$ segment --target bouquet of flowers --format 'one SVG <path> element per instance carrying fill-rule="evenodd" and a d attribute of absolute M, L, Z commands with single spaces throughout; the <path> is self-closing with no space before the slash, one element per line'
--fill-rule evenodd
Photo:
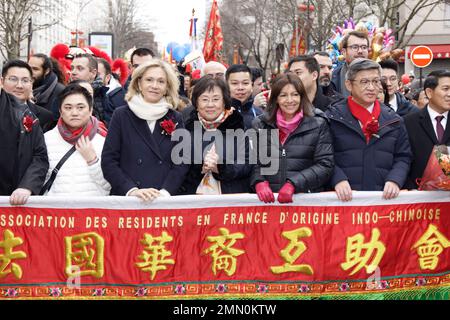
<path fill-rule="evenodd" d="M 419 186 L 419 190 L 425 190 L 429 191 L 434 190 L 441 190 L 450 191 L 450 148 L 445 145 L 434 146 L 426 167 L 424 171 L 423 177 L 417 181 Z"/>

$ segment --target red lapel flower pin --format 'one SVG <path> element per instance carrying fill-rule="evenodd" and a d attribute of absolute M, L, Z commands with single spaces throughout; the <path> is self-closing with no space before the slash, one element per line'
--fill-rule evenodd
<path fill-rule="evenodd" d="M 173 123 L 175 122 L 171 119 L 167 119 L 162 121 L 161 121 L 160 125 L 163 130 L 161 133 L 162 134 L 170 135 L 170 137 L 175 130 L 178 123 Z"/>
<path fill-rule="evenodd" d="M 34 123 L 38 121 L 39 120 L 35 119 L 30 115 L 25 115 L 27 116 L 24 116 L 22 123 L 26 132 L 29 133 L 32 131 Z"/>

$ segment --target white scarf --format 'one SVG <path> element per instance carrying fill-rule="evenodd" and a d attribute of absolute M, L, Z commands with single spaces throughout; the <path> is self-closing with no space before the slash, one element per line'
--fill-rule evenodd
<path fill-rule="evenodd" d="M 137 94 L 128 103 L 130 109 L 138 118 L 149 121 L 155 121 L 160 119 L 166 115 L 169 109 L 173 109 L 173 106 L 168 103 L 163 97 L 158 103 L 154 104 L 146 102 L 141 94 Z"/>

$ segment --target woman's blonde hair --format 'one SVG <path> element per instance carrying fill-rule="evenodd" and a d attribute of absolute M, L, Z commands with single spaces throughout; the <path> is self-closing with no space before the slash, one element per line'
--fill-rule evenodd
<path fill-rule="evenodd" d="M 158 59 L 153 59 L 139 66 L 133 73 L 131 82 L 126 95 L 126 100 L 129 101 L 135 96 L 141 93 L 139 87 L 139 81 L 142 77 L 149 69 L 154 68 L 161 68 L 166 75 L 167 79 L 167 91 L 165 95 L 166 101 L 173 106 L 174 109 L 176 109 L 179 103 L 178 91 L 180 83 L 176 72 L 173 67 L 166 62 L 162 61 Z"/>

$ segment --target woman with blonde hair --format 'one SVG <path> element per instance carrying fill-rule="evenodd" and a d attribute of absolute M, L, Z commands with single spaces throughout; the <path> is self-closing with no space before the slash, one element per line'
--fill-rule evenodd
<path fill-rule="evenodd" d="M 108 133 L 102 155 L 102 167 L 105 177 L 112 186 L 111 195 L 118 195 L 135 196 L 145 201 L 151 201 L 160 196 L 168 196 L 176 194 L 183 181 L 188 169 L 188 165 L 174 165 L 171 158 L 171 152 L 176 143 L 171 141 L 171 136 L 175 129 L 184 128 L 181 115 L 175 111 L 179 99 L 178 94 L 179 80 L 173 68 L 165 62 L 154 59 L 139 66 L 133 73 L 131 82 L 126 97 L 127 105 L 115 110 L 108 129 Z"/>

